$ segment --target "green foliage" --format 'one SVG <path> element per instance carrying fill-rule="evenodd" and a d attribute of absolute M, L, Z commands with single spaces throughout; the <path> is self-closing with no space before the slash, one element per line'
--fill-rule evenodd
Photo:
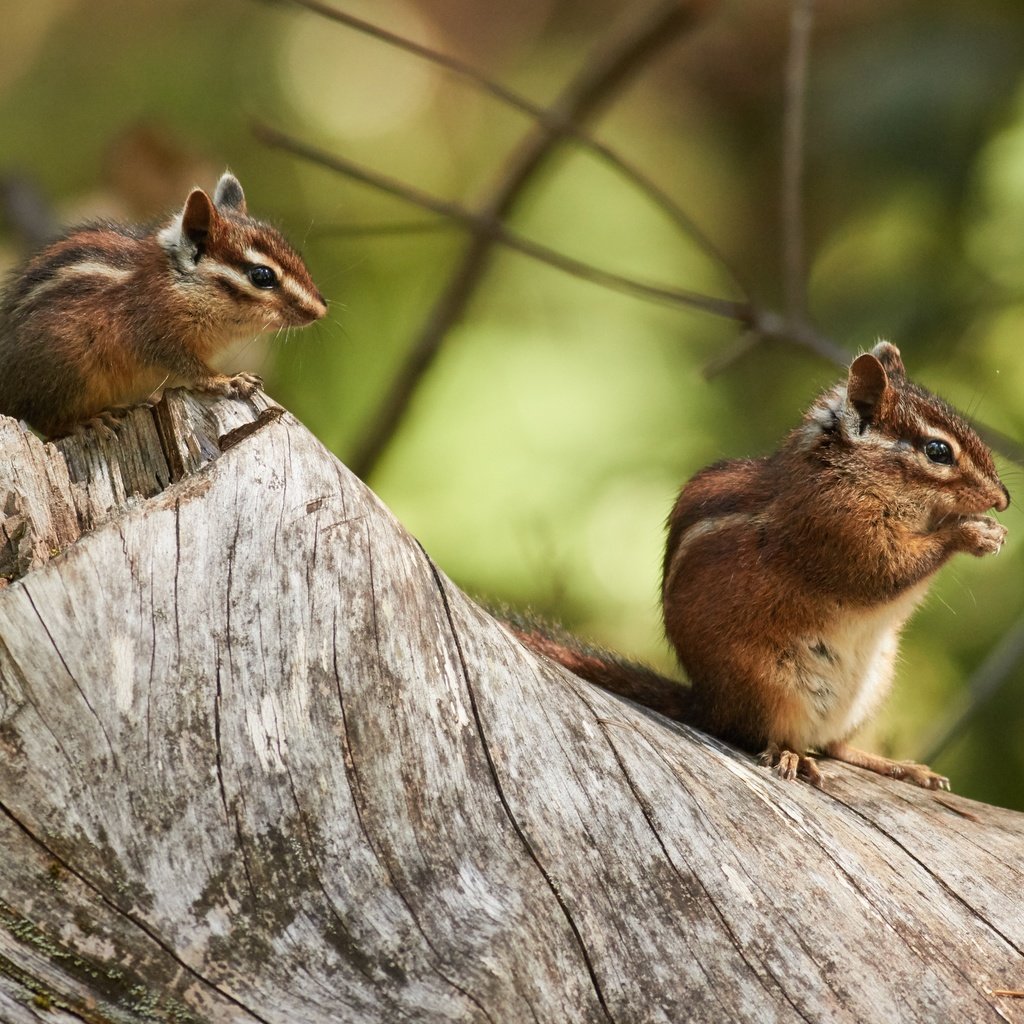
<path fill-rule="evenodd" d="M 4 164 L 30 175 L 73 217 L 93 208 L 81 198 L 102 183 L 109 142 L 139 118 L 162 125 L 174 138 L 241 175 L 254 210 L 277 221 L 304 249 L 332 308 L 329 322 L 272 345 L 258 366 L 272 391 L 345 459 L 352 452 L 465 244 L 457 226 L 406 234 L 344 234 L 353 225 L 429 218 L 399 201 L 259 146 L 248 131 L 253 116 L 438 195 L 479 203 L 529 122 L 431 65 L 292 6 L 251 0 L 132 5 L 106 0 L 36 0 L 13 11 L 0 47 L 0 128 Z M 709 460 L 769 451 L 837 370 L 795 347 L 764 343 L 708 382 L 701 368 L 737 340 L 736 324 L 615 294 L 513 254 L 498 253 L 371 482 L 446 571 L 469 590 L 538 609 L 612 646 L 671 669 L 660 633 L 656 601 L 664 519 L 680 482 Z M 809 97 L 806 205 L 811 307 L 817 325 L 852 353 L 884 335 L 899 343 L 912 374 L 983 421 L 1019 440 L 1024 434 L 1024 63 L 1024 8 L 998 0 L 946 5 L 940 13 L 929 0 L 818 6 Z M 703 27 L 659 57 L 592 129 L 673 194 L 734 264 L 759 300 L 774 306 L 781 293 L 778 182 L 786 4 L 721 5 Z M 1024 520 L 1015 504 L 1004 517 L 1011 539 L 999 560 L 960 561 L 948 568 L 908 632 L 898 689 L 871 740 L 900 756 L 921 756 L 930 731 L 963 697 L 965 683 L 1024 607 Z M 513 228 L 565 253 L 618 272 L 730 298 L 729 276 L 619 177 L 571 144 L 531 187 Z M 472 2 L 337 2 L 339 6 L 468 61 L 547 103 L 586 59 L 590 46 L 636 5 L 542 0 L 493 7 L 485 20 Z M 960 792 L 1024 808 L 1024 667 L 938 763 Z M 1021 467 L 1003 462 L 1011 492 L 1024 492 Z"/>

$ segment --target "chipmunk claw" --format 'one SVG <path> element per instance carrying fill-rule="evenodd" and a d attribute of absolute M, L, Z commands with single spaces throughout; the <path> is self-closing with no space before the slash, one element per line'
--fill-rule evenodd
<path fill-rule="evenodd" d="M 196 389 L 208 393 L 226 397 L 249 398 L 263 386 L 263 379 L 258 375 L 246 372 L 242 372 L 231 376 L 219 374 L 215 374 L 195 384 Z"/>
<path fill-rule="evenodd" d="M 978 557 L 988 554 L 998 554 L 1002 548 L 1008 530 L 993 518 L 986 516 L 980 516 L 975 518 L 965 518 L 960 521 L 959 528 L 964 544 L 964 549 L 969 553 Z"/>
<path fill-rule="evenodd" d="M 112 440 L 117 436 L 117 432 L 125 417 L 130 410 L 128 406 L 117 406 L 102 410 L 89 418 L 75 424 L 64 436 L 83 438 L 92 432 L 105 440 Z"/>
<path fill-rule="evenodd" d="M 246 372 L 240 372 L 229 379 L 233 386 L 235 395 L 244 398 L 249 398 L 257 391 L 263 388 L 263 378 L 259 375 Z"/>
<path fill-rule="evenodd" d="M 949 779 L 936 773 L 926 765 L 911 761 L 898 761 L 885 757 L 861 751 L 844 743 L 833 743 L 825 748 L 823 752 L 834 759 L 862 768 L 893 779 L 911 783 L 926 789 L 950 791 Z"/>
<path fill-rule="evenodd" d="M 788 781 L 800 779 L 818 788 L 824 788 L 824 779 L 814 758 L 804 754 L 799 754 L 782 748 L 776 744 L 771 744 L 759 757 L 760 764 L 773 770 L 775 775 Z"/>
<path fill-rule="evenodd" d="M 947 791 L 951 789 L 949 779 L 934 772 L 926 765 L 908 761 L 906 762 L 894 762 L 894 767 L 890 774 L 894 778 L 909 782 L 926 789 Z"/>

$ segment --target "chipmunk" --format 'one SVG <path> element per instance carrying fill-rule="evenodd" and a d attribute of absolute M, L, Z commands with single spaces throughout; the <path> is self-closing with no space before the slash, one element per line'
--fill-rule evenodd
<path fill-rule="evenodd" d="M 1000 551 L 1007 530 L 984 513 L 1007 508 L 1010 500 L 985 443 L 951 406 L 907 378 L 899 349 L 884 341 L 852 361 L 847 377 L 820 397 L 775 453 L 760 459 L 722 461 L 701 471 L 684 486 L 669 517 L 661 596 L 666 634 L 690 682 L 689 687 L 527 625 L 511 625 L 521 641 L 593 682 L 758 754 L 779 776 L 823 785 L 813 752 L 931 789 L 948 789 L 948 780 L 920 764 L 896 761 L 854 749 L 847 740 L 877 709 L 892 683 L 900 629 L 924 596 L 933 574 L 957 551 L 979 556 Z"/>
<path fill-rule="evenodd" d="M 327 307 L 301 258 L 277 230 L 248 216 L 243 188 L 234 176 L 224 172 L 212 197 L 196 187 L 174 218 L 152 229 L 106 222 L 74 228 L 35 254 L 11 277 L 0 310 L 0 413 L 23 419 L 46 436 L 61 436 L 89 420 L 94 425 L 114 425 L 125 404 L 142 399 L 169 381 L 216 394 L 249 397 L 263 382 L 253 374 L 220 375 L 209 367 L 206 360 L 228 344 L 264 330 L 305 325 L 324 317 Z"/>

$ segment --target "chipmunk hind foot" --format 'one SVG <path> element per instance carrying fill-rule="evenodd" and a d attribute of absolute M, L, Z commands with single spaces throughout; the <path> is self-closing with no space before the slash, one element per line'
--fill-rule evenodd
<path fill-rule="evenodd" d="M 829 757 L 891 778 L 908 782 L 927 789 L 948 791 L 950 787 L 949 779 L 933 771 L 926 765 L 910 761 L 899 761 L 862 751 L 842 742 L 837 742 L 824 747 L 822 752 Z"/>

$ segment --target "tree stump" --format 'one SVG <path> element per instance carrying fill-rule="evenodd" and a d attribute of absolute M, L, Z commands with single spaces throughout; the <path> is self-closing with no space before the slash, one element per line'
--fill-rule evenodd
<path fill-rule="evenodd" d="M 732 748 L 599 690 L 531 654 L 454 586 L 373 495 L 289 415 L 261 395 L 246 403 L 171 391 L 155 410 L 134 410 L 113 438 L 91 433 L 45 445 L 10 419 L 0 419 L 0 598 L 0 1019 L 4 1022 L 516 1022 L 1024 1021 L 1024 1001 L 993 991 L 1024 988 L 1024 815 L 920 790 L 826 761 L 827 791 L 779 781 Z"/>

